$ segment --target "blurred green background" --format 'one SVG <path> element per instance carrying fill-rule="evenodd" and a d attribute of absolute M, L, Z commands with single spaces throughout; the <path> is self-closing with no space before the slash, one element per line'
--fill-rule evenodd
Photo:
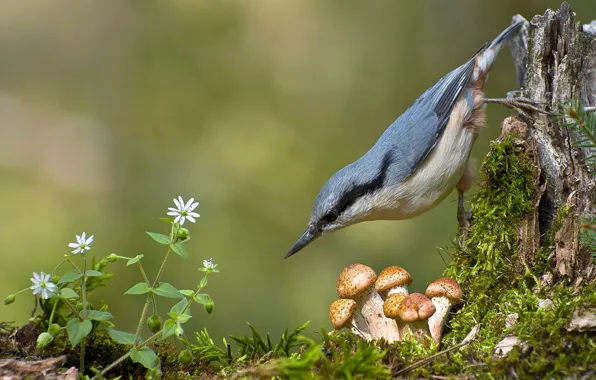
<path fill-rule="evenodd" d="M 556 1 L 354 1 L 278 0 L 212 1 L 198 0 L 130 1 L 1 0 L 0 7 L 0 170 L 1 260 L 0 293 L 4 295 L 27 286 L 33 271 L 50 271 L 67 251 L 67 244 L 83 231 L 96 236 L 91 253 L 101 257 L 113 252 L 130 257 L 143 252 L 148 272 L 155 274 L 164 253 L 143 231 L 165 232 L 168 227 L 157 219 L 164 216 L 175 195 L 200 200 L 198 224 L 188 226 L 192 234 L 187 261 L 174 256 L 163 279 L 181 288 L 192 288 L 199 282 L 202 260 L 212 257 L 222 271 L 211 278 L 207 291 L 216 302 L 213 316 L 197 307 L 186 331 L 207 327 L 214 337 L 247 332 L 246 321 L 278 337 L 283 329 L 311 320 L 311 333 L 327 323 L 328 306 L 335 298 L 335 281 L 344 265 L 361 261 L 378 271 L 392 263 L 406 267 L 414 277 L 413 290 L 423 291 L 427 283 L 440 275 L 445 265 L 437 248 L 450 246 L 456 229 L 456 194 L 428 213 L 410 221 L 364 223 L 321 238 L 289 260 L 282 257 L 304 230 L 317 192 L 330 175 L 365 152 L 392 121 L 441 76 L 464 62 L 485 42 L 497 36 L 518 12 L 528 18 L 560 3 Z M 132 330 L 145 299 L 121 294 L 141 278 L 136 269 L 117 262 L 107 268 L 117 275 L 110 285 L 94 294 L 92 300 L 106 299 L 118 328 Z M 488 97 L 501 97 L 517 86 L 510 54 L 504 50 L 487 85 Z M 479 162 L 499 132 L 499 121 L 512 112 L 499 106 L 489 106 L 489 121 L 473 151 Z M 12 306 L 0 306 L 0 319 L 26 323 L 32 304 L 29 294 L 22 294 Z M 596 2 L 589 0 L 570 1 L 581 22 L 596 18 Z"/>

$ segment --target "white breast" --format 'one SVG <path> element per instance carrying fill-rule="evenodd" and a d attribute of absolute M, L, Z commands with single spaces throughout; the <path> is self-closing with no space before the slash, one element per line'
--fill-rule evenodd
<path fill-rule="evenodd" d="M 371 208 L 366 219 L 371 220 L 409 219 L 421 214 L 433 208 L 451 193 L 463 175 L 477 132 L 472 128 L 463 127 L 470 118 L 471 113 L 465 99 L 461 99 L 456 105 L 444 132 L 440 140 L 425 160 L 406 181 L 370 195 L 370 202 Z"/>

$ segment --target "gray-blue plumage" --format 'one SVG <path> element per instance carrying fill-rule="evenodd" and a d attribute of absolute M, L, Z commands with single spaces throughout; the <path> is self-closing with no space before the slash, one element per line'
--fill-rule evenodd
<path fill-rule="evenodd" d="M 331 231 L 363 220 L 386 219 L 390 215 L 369 215 L 376 210 L 383 213 L 401 207 L 399 197 L 411 197 L 408 203 L 404 198 L 405 218 L 420 214 L 442 200 L 455 185 L 452 181 L 456 175 L 462 176 L 461 171 L 467 161 L 473 139 L 466 142 L 465 148 L 455 156 L 445 153 L 435 159 L 432 168 L 442 165 L 442 159 L 450 160 L 445 172 L 439 174 L 439 180 L 425 180 L 430 174 L 425 174 L 415 187 L 404 188 L 411 177 L 431 153 L 440 141 L 451 141 L 441 139 L 459 101 L 464 98 L 466 111 L 458 111 L 457 117 L 462 117 L 460 112 L 472 112 L 475 106 L 470 85 L 481 88 L 493 62 L 504 41 L 517 33 L 524 23 L 520 22 L 507 28 L 494 40 L 477 51 L 466 63 L 450 72 L 422 94 L 411 106 L 388 127 L 372 148 L 359 159 L 336 172 L 321 189 L 316 198 L 308 228 L 285 257 L 289 257 L 325 231 Z M 416 193 L 429 195 L 422 203 Z M 429 186 L 437 186 L 437 192 L 427 192 Z M 377 198 L 364 196 L 374 194 Z"/>

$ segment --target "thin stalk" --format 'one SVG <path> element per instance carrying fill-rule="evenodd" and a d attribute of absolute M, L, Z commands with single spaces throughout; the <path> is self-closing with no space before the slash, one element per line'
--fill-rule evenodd
<path fill-rule="evenodd" d="M 59 268 L 61 266 L 66 262 L 67 262 L 67 260 L 63 260 L 52 270 L 51 274 L 52 278 L 55 274 L 55 273 Z"/>
<path fill-rule="evenodd" d="M 135 337 L 133 341 L 133 346 L 137 348 L 136 343 L 138 338 L 139 338 L 142 327 L 145 322 L 151 302 L 153 295 L 152 293 L 148 293 L 144 307 L 136 330 Z M 161 278 L 164 272 L 166 264 L 171 253 L 171 248 L 169 248 L 165 256 L 152 287 L 153 288 L 157 287 Z M 144 273 L 143 269 L 141 273 Z"/>
<path fill-rule="evenodd" d="M 82 321 L 86 321 L 87 311 L 86 288 L 86 283 L 87 275 L 86 277 L 87 265 L 87 257 L 83 252 L 84 259 L 83 274 L 81 284 L 81 294 L 83 306 L 83 310 Z M 83 337 L 80 344 L 80 373 L 83 374 L 84 372 L 84 362 L 86 342 L 86 337 Z"/>
<path fill-rule="evenodd" d="M 78 273 L 81 273 L 81 271 L 77 265 L 73 262 L 69 259 L 71 258 L 65 258 L 65 261 L 72 265 Z"/>
<path fill-rule="evenodd" d="M 151 299 L 153 295 L 150 291 L 147 295 L 147 296 L 141 315 L 141 317 L 138 324 L 133 342 L 133 347 L 137 348 L 137 341 L 139 338 L 141 330 L 147 316 L 147 313 L 151 304 Z"/>
<path fill-rule="evenodd" d="M 105 376 L 105 374 L 114 368 L 125 360 L 130 356 L 130 351 L 120 357 L 115 361 L 109 365 L 103 370 L 101 372 L 100 376 Z M 138 345 L 137 348 L 141 348 L 157 339 L 162 333 L 162 331 L 159 331 Z M 96 379 L 98 375 L 97 375 L 92 378 Z"/>
<path fill-rule="evenodd" d="M 63 300 L 71 310 L 75 316 L 81 320 L 81 321 L 83 320 L 79 313 L 76 309 L 68 300 L 64 299 Z"/>
<path fill-rule="evenodd" d="M 51 326 L 52 324 L 53 318 L 55 314 L 55 311 L 60 300 L 61 299 L 57 298 L 56 299 L 51 312 L 48 323 L 48 326 Z"/>

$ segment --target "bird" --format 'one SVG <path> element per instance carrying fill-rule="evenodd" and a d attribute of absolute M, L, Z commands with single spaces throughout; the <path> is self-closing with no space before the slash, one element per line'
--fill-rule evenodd
<path fill-rule="evenodd" d="M 320 236 L 360 222 L 379 220 L 402 220 L 414 218 L 434 208 L 456 188 L 458 192 L 458 203 L 457 218 L 461 229 L 466 225 L 469 215 L 464 208 L 464 194 L 472 185 L 474 177 L 473 162 L 470 157 L 471 150 L 481 128 L 485 126 L 485 109 L 487 103 L 497 103 L 513 108 L 538 110 L 531 100 L 523 98 L 489 99 L 485 97 L 484 89 L 489 73 L 499 52 L 505 44 L 519 33 L 526 21 L 518 21 L 508 27 L 491 42 L 484 45 L 465 63 L 447 74 L 425 92 L 385 130 L 376 143 L 364 155 L 333 174 L 320 190 L 316 198 L 306 230 L 286 254 L 285 258 L 294 255 Z"/>

